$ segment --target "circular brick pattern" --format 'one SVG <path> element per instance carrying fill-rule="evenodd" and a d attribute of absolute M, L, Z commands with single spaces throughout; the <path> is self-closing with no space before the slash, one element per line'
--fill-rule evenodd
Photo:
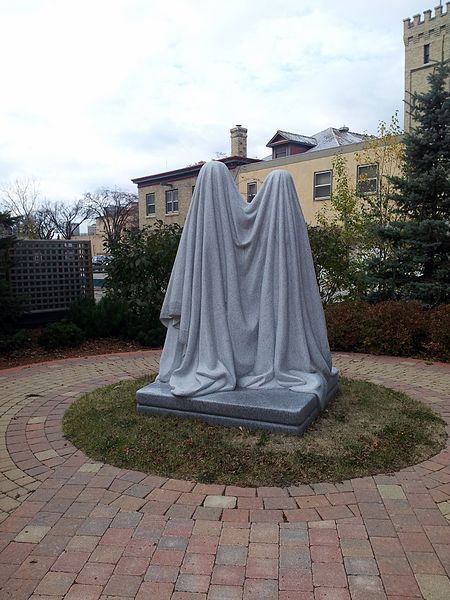
<path fill-rule="evenodd" d="M 393 474 L 335 482 L 277 488 L 271 487 L 247 488 L 173 480 L 93 462 L 63 438 L 61 420 L 67 406 L 85 392 L 118 381 L 158 370 L 159 352 L 149 351 L 51 362 L 0 371 L 1 400 L 0 411 L 0 598 L 28 599 L 57 598 L 92 600 L 116 598 L 191 600 L 360 600 L 423 598 L 449 599 L 450 595 L 450 461 L 449 446 L 432 459 Z M 364 379 L 396 389 L 429 404 L 449 423 L 450 365 L 413 360 L 335 353 L 334 362 L 347 377 Z"/>

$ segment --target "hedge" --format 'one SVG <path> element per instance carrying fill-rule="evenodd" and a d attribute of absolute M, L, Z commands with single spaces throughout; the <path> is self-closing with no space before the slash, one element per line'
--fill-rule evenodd
<path fill-rule="evenodd" d="M 351 301 L 343 301 L 329 305 L 325 308 L 330 346 L 332 350 L 398 356 L 428 357 L 446 361 L 450 359 L 450 305 L 442 305 L 427 311 L 417 301 L 388 301 L 375 304 Z"/>

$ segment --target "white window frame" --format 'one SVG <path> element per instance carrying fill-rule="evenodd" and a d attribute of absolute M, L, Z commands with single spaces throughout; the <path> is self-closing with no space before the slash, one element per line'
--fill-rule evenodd
<path fill-rule="evenodd" d="M 313 177 L 313 201 L 319 201 L 328 200 L 331 198 L 332 190 L 332 170 L 330 169 L 314 172 Z M 325 173 L 329 174 L 330 178 L 329 183 L 323 184 L 316 184 L 316 176 L 319 175 L 325 174 Z M 317 196 L 316 191 L 319 188 L 323 188 L 325 187 L 329 187 L 330 193 L 326 196 Z"/>
<path fill-rule="evenodd" d="M 151 193 L 146 193 L 145 198 L 145 205 L 146 217 L 155 217 L 156 215 L 156 207 L 155 196 L 155 192 L 149 192 Z M 154 209 L 153 212 L 149 212 L 149 206 L 153 206 Z M 153 200 L 150 204 L 149 202 L 149 196 L 153 196 Z"/>
<path fill-rule="evenodd" d="M 247 183 L 247 203 L 252 202 L 257 193 L 257 182 L 255 181 L 250 181 L 248 182 Z M 249 190 L 250 186 L 254 186 L 254 193 L 252 194 Z"/>
<path fill-rule="evenodd" d="M 364 196 L 377 194 L 378 190 L 378 181 L 379 177 L 378 168 L 378 163 L 371 163 L 367 164 L 357 165 L 357 186 L 358 194 Z M 371 167 L 376 167 L 376 177 L 368 177 L 364 181 L 360 182 L 361 175 L 360 172 L 361 169 L 367 169 Z M 368 184 L 368 182 L 372 181 L 375 180 L 375 190 L 370 190 L 362 191 L 360 188 L 361 182 L 364 186 Z"/>
<path fill-rule="evenodd" d="M 179 214 L 179 209 L 178 188 L 173 188 L 165 191 L 165 210 L 166 210 L 165 214 L 168 215 Z M 176 209 L 172 208 L 176 202 Z M 176 199 L 173 199 L 175 195 Z"/>

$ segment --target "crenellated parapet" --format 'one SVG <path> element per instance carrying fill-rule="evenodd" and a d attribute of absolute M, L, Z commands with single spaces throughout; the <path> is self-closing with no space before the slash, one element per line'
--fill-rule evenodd
<path fill-rule="evenodd" d="M 448 61 L 450 57 L 450 1 L 443 6 L 438 6 L 433 10 L 426 10 L 421 14 L 414 15 L 412 19 L 404 19 L 405 75 L 405 130 L 409 131 L 413 123 L 409 108 L 410 97 L 414 92 L 423 93 L 429 88 L 428 77 L 433 71 L 437 63 L 441 61 Z"/>
<path fill-rule="evenodd" d="M 406 46 L 412 43 L 426 42 L 429 38 L 439 36 L 445 33 L 450 33 L 450 2 L 446 2 L 446 6 L 437 6 L 434 10 L 434 15 L 432 10 L 427 10 L 420 14 L 414 15 L 412 19 L 408 18 L 403 20 L 404 26 L 404 42 Z"/>

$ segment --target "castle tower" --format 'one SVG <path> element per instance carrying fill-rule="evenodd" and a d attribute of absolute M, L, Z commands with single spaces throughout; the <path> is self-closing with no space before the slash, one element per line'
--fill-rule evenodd
<path fill-rule="evenodd" d="M 450 2 L 446 2 L 446 9 L 441 6 L 436 7 L 433 17 L 431 9 L 424 11 L 423 19 L 420 15 L 415 15 L 412 20 L 408 18 L 404 20 L 405 70 L 405 101 L 410 102 L 410 93 L 417 92 L 422 93 L 428 89 L 427 78 L 436 63 L 442 60 L 450 60 Z M 407 132 L 411 126 L 411 116 L 407 105 L 405 102 L 405 113 L 404 127 Z"/>
<path fill-rule="evenodd" d="M 231 138 L 231 156 L 247 157 L 247 132 L 248 130 L 240 125 L 236 125 L 235 127 L 230 130 Z"/>

